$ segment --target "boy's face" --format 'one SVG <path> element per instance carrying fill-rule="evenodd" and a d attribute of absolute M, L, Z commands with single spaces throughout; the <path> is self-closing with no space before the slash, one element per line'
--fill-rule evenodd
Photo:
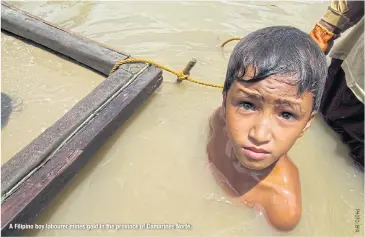
<path fill-rule="evenodd" d="M 305 92 L 299 99 L 297 95 L 298 87 L 282 82 L 287 78 L 274 75 L 255 83 L 248 83 L 244 81 L 251 79 L 253 75 L 253 70 L 248 70 L 241 81 L 235 81 L 227 93 L 224 97 L 225 116 L 227 127 L 227 132 L 236 155 L 241 164 L 250 169 L 261 170 L 266 168 L 272 164 L 288 152 L 295 142 L 305 131 L 309 127 L 314 115 L 312 112 L 313 96 L 310 92 Z"/>

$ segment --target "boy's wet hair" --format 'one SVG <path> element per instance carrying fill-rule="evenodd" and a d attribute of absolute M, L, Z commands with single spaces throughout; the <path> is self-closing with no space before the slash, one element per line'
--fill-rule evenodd
<path fill-rule="evenodd" d="M 285 26 L 275 26 L 261 29 L 249 34 L 240 41 L 235 47 L 229 61 L 223 93 L 227 93 L 233 82 L 242 78 L 248 66 L 255 68 L 255 76 L 247 82 L 256 82 L 266 78 L 271 75 L 290 76 L 290 81 L 284 81 L 287 83 L 298 85 L 298 97 L 304 92 L 312 92 L 314 99 L 312 110 L 318 111 L 323 92 L 327 74 L 327 65 L 325 56 L 315 41 L 310 38 L 309 34 L 293 27 Z"/>

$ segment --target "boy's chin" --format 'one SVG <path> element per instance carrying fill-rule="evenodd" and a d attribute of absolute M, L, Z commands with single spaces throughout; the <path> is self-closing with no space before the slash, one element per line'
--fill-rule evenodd
<path fill-rule="evenodd" d="M 240 158 L 242 159 L 239 159 L 240 164 L 246 168 L 252 170 L 258 170 L 256 171 L 264 170 L 273 164 L 275 162 L 269 162 L 266 160 L 256 161 L 252 161 L 245 158 Z"/>

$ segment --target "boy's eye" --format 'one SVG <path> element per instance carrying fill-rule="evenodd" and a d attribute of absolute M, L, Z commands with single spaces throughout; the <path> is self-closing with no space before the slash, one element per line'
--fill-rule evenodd
<path fill-rule="evenodd" d="M 243 101 L 239 103 L 239 106 L 246 110 L 252 110 L 254 109 L 254 105 L 252 103 L 248 102 L 245 102 Z"/>
<path fill-rule="evenodd" d="M 293 113 L 287 112 L 282 112 L 281 115 L 284 119 L 288 120 L 293 119 L 295 119 L 295 115 L 291 114 Z"/>

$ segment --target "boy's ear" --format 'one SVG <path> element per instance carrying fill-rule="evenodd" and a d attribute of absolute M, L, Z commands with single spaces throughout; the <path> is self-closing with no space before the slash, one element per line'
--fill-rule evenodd
<path fill-rule="evenodd" d="M 312 113 L 308 121 L 307 122 L 307 123 L 303 129 L 299 137 L 302 137 L 307 130 L 310 126 L 314 118 L 317 113 L 318 112 L 312 112 Z"/>

